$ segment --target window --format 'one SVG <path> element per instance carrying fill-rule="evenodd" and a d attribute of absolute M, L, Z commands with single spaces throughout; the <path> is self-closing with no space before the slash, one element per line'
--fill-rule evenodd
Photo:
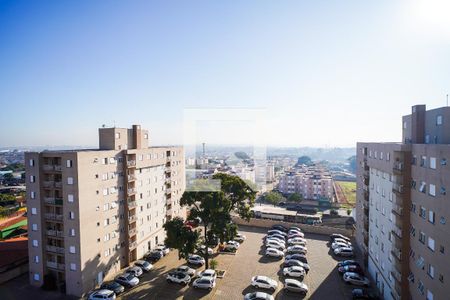
<path fill-rule="evenodd" d="M 428 166 L 432 169 L 436 169 L 436 158 L 434 157 L 430 157 L 430 166 Z"/>
<path fill-rule="evenodd" d="M 37 231 L 38 229 L 38 225 L 36 224 L 32 224 L 32 231 Z"/>
<path fill-rule="evenodd" d="M 425 208 L 421 206 L 420 209 L 420 217 L 423 217 L 421 218 L 426 219 L 426 210 Z"/>
<path fill-rule="evenodd" d="M 422 167 L 426 167 L 426 156 L 421 156 L 420 166 Z"/>
<path fill-rule="evenodd" d="M 38 240 L 33 240 L 32 243 L 33 248 L 34 247 L 38 247 L 39 245 Z"/>
<path fill-rule="evenodd" d="M 118 139 L 120 139 L 120 133 L 116 132 L 115 134 L 115 138 Z"/>
<path fill-rule="evenodd" d="M 446 195 L 446 191 L 445 187 L 441 187 L 440 192 L 441 195 Z"/>
<path fill-rule="evenodd" d="M 144 134 L 144 139 L 148 139 L 148 134 Z"/>
<path fill-rule="evenodd" d="M 31 211 L 32 215 L 36 215 L 37 213 L 37 209 L 33 207 L 32 209 L 31 207 Z"/>
<path fill-rule="evenodd" d="M 68 194 L 68 202 L 72 202 L 70 203 L 74 202 L 74 195 L 72 194 Z"/>
<path fill-rule="evenodd" d="M 40 281 L 40 277 L 39 273 L 35 273 L 33 276 L 34 281 Z"/>
<path fill-rule="evenodd" d="M 70 270 L 75 271 L 77 270 L 76 264 L 74 263 L 70 263 Z"/>
<path fill-rule="evenodd" d="M 436 118 L 436 125 L 442 125 L 443 121 L 443 119 L 442 115 L 438 115 Z"/>
<path fill-rule="evenodd" d="M 446 165 L 447 163 L 446 158 L 442 158 L 441 161 L 441 165 Z"/>
<path fill-rule="evenodd" d="M 31 191 L 30 195 L 31 199 L 35 199 L 36 195 L 37 194 L 33 191 Z"/>
<path fill-rule="evenodd" d="M 73 181 L 73 177 L 68 177 L 67 180 L 67 184 L 69 185 L 73 185 L 74 179 Z"/>
<path fill-rule="evenodd" d="M 435 223 L 435 212 L 434 212 L 430 210 L 429 212 L 428 221 L 433 224 Z"/>
<path fill-rule="evenodd" d="M 103 195 L 106 196 L 108 195 L 108 189 L 106 188 L 104 189 L 103 190 Z"/>
<path fill-rule="evenodd" d="M 70 229 L 69 234 L 71 236 L 75 236 L 75 229 Z"/>
<path fill-rule="evenodd" d="M 445 252 L 445 247 L 442 245 L 440 245 L 440 251 L 443 255 Z"/>
<path fill-rule="evenodd" d="M 73 212 L 69 212 L 69 219 L 73 219 L 71 220 L 75 219 L 75 213 Z"/>
<path fill-rule="evenodd" d="M 436 186 L 434 184 L 430 184 L 429 187 L 429 195 L 434 196 L 436 195 Z"/>
<path fill-rule="evenodd" d="M 72 160 L 66 160 L 66 167 L 68 168 L 72 168 L 73 164 Z"/>
<path fill-rule="evenodd" d="M 419 235 L 419 241 L 424 244 L 425 244 L 425 238 L 426 240 L 425 234 L 424 232 L 420 232 Z"/>
<path fill-rule="evenodd" d="M 446 220 L 444 216 L 441 216 L 440 221 L 441 224 L 444 225 L 446 224 Z"/>
<path fill-rule="evenodd" d="M 424 182 L 422 181 L 420 185 L 419 191 L 423 193 L 426 193 L 426 182 Z"/>
<path fill-rule="evenodd" d="M 34 256 L 34 261 L 35 263 L 39 263 L 39 256 L 35 255 L 37 256 Z"/>
<path fill-rule="evenodd" d="M 428 248 L 433 251 L 435 251 L 435 240 L 433 238 L 429 237 L 428 238 Z"/>
<path fill-rule="evenodd" d="M 110 157 L 109 160 L 110 165 L 111 164 L 115 164 L 116 162 L 116 161 L 115 157 Z"/>
<path fill-rule="evenodd" d="M 31 175 L 30 178 L 30 182 L 33 183 L 35 182 L 35 176 Z"/>
<path fill-rule="evenodd" d="M 418 285 L 418 289 L 423 296 L 424 293 L 424 287 L 423 282 L 419 280 Z"/>
<path fill-rule="evenodd" d="M 29 159 L 29 166 L 32 167 L 34 166 L 34 159 Z"/>
<path fill-rule="evenodd" d="M 70 246 L 69 249 L 69 253 L 73 254 L 77 253 L 76 252 L 75 246 Z"/>
<path fill-rule="evenodd" d="M 387 152 L 386 155 L 386 160 L 389 161 L 390 161 L 390 152 Z"/>

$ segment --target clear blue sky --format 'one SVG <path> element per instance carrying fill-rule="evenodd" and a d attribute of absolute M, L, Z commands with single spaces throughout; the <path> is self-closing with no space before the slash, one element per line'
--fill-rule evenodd
<path fill-rule="evenodd" d="M 445 95 L 450 92 L 450 6 L 446 0 L 383 1 L 213 1 L 0 1 L 0 103 L 1 117 L 0 146 L 27 145 L 97 145 L 97 128 L 102 124 L 126 127 L 137 122 L 151 130 L 153 144 L 183 143 L 183 113 L 185 108 L 258 108 L 266 110 L 267 126 L 261 133 L 269 145 L 314 146 L 351 146 L 357 141 L 400 141 L 401 116 L 410 112 L 410 105 L 425 103 L 431 108 L 445 105 Z M 225 130 L 204 140 L 233 143 L 236 132 Z"/>

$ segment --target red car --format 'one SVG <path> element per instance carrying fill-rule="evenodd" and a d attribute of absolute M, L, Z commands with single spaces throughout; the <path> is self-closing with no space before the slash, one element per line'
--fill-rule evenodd
<path fill-rule="evenodd" d="M 185 225 L 189 226 L 193 228 L 199 227 L 198 226 L 200 222 L 198 218 L 197 218 L 193 220 L 189 220 L 185 221 Z"/>
<path fill-rule="evenodd" d="M 339 273 L 342 274 L 347 273 L 345 272 L 350 272 L 357 273 L 361 275 L 364 275 L 364 272 L 360 266 L 354 265 L 345 265 L 347 266 L 342 266 L 338 268 Z"/>

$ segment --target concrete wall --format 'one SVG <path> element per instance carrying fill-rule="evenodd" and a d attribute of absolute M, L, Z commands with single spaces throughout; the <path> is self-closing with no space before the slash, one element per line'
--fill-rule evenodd
<path fill-rule="evenodd" d="M 279 224 L 283 225 L 287 227 L 294 226 L 299 227 L 303 232 L 308 233 L 320 234 L 325 235 L 329 235 L 333 233 L 342 234 L 349 237 L 353 236 L 352 230 L 348 229 L 336 228 L 324 226 L 316 226 L 304 224 L 286 222 L 274 221 L 276 220 L 257 219 L 253 218 L 248 222 L 238 217 L 233 217 L 232 220 L 238 225 L 254 226 L 255 227 L 269 228 L 275 224 Z"/>
<path fill-rule="evenodd" d="M 4 283 L 17 277 L 28 272 L 29 271 L 29 267 L 28 263 L 26 263 L 16 267 L 5 272 L 0 273 L 0 284 Z"/>

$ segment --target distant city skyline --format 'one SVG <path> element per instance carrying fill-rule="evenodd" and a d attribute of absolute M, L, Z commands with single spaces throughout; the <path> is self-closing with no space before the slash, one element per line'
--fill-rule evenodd
<path fill-rule="evenodd" d="M 197 108 L 265 109 L 265 128 L 252 137 L 254 143 L 262 143 L 271 146 L 354 147 L 358 141 L 396 142 L 401 140 L 401 116 L 409 114 L 411 105 L 426 104 L 428 109 L 445 106 L 450 87 L 450 4 L 444 0 L 386 1 L 368 3 L 357 1 L 334 1 L 323 3 L 300 1 L 191 2 L 181 1 L 164 2 L 160 1 L 106 2 L 0 1 L 0 109 L 2 113 L 2 128 L 0 132 L 0 147 L 60 145 L 96 145 L 97 129 L 103 124 L 120 127 L 139 124 L 150 130 L 151 145 L 183 144 L 183 115 L 186 109 Z M 239 144 L 235 126 L 219 126 L 220 130 L 205 130 L 202 138 L 206 143 Z"/>

